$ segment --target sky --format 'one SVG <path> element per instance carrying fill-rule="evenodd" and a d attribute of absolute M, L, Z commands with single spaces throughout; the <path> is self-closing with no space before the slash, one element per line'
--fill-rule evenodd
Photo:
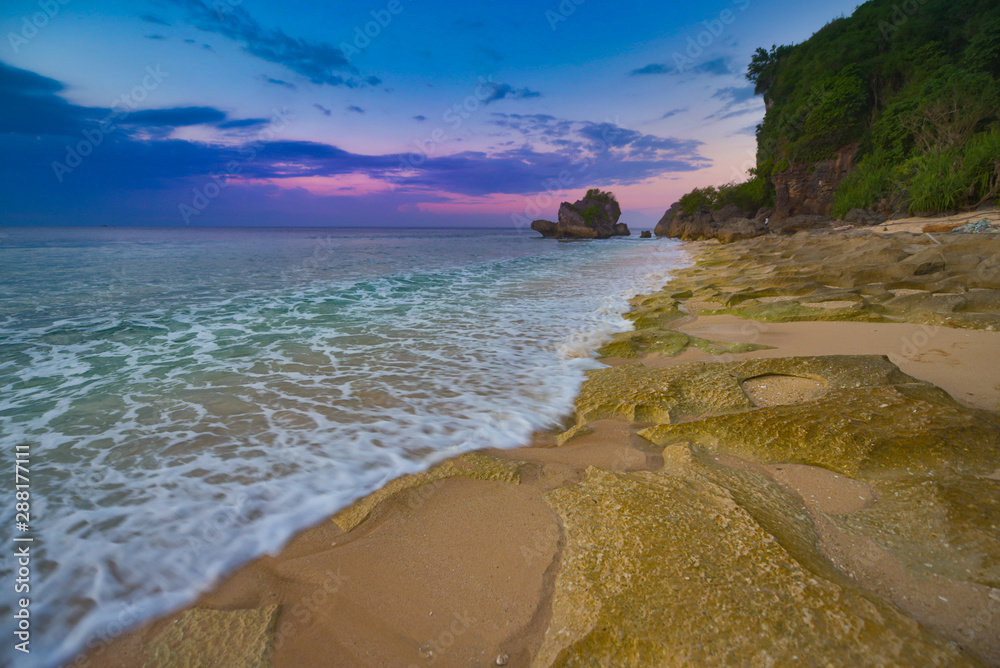
<path fill-rule="evenodd" d="M 751 0 L 656 3 L 640 0 L 510 0 L 503 2 L 413 0 L 4 0 L 0 13 L 0 209 L 0 225 L 509 226 L 556 218 L 560 202 L 577 200 L 591 186 L 614 191 L 623 208 L 623 221 L 638 229 L 650 228 L 676 198 L 694 187 L 744 180 L 754 161 L 754 126 L 762 120 L 765 106 L 743 74 L 756 47 L 801 42 L 835 17 L 853 12 L 857 1 L 816 3 Z"/>

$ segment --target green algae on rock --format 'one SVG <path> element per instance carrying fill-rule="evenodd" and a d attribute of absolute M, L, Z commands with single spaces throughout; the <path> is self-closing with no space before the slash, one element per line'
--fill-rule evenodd
<path fill-rule="evenodd" d="M 151 641 L 146 649 L 147 655 L 146 665 L 152 668 L 199 668 L 205 666 L 225 666 L 229 668 L 270 668 L 274 633 L 278 609 L 277 605 L 264 608 L 226 611 L 195 608 L 180 613 L 176 622 Z"/>
<path fill-rule="evenodd" d="M 935 638 L 898 611 L 806 568 L 721 487 L 700 475 L 691 461 L 667 452 L 664 472 L 616 473 L 590 468 L 583 483 L 549 492 L 546 497 L 563 519 L 567 541 L 554 592 L 552 620 L 533 665 L 783 665 L 798 661 L 825 663 L 830 656 L 847 665 L 962 665 L 968 662 L 956 649 Z"/>
<path fill-rule="evenodd" d="M 364 497 L 335 515 L 331 520 L 344 531 L 349 531 L 363 522 L 380 503 L 405 490 L 426 485 L 448 478 L 467 478 L 505 482 L 516 484 L 520 482 L 521 463 L 495 457 L 479 452 L 471 452 L 449 460 L 425 472 L 404 476 L 391 481 L 376 491 Z"/>
<path fill-rule="evenodd" d="M 624 365 L 590 371 L 576 403 L 579 422 L 616 417 L 638 422 L 669 424 L 694 417 L 731 413 L 753 408 L 754 404 L 741 386 L 743 382 L 760 376 L 775 375 L 797 376 L 823 382 L 829 389 L 852 387 L 922 383 L 903 373 L 884 356 L 822 356 L 790 358 L 760 359 L 713 363 L 699 362 L 657 369 L 636 365 Z"/>
<path fill-rule="evenodd" d="M 829 517 L 837 527 L 853 534 L 870 537 L 881 547 L 893 555 L 912 572 L 925 575 L 935 574 L 955 580 L 967 581 L 1000 589 L 1000 480 L 979 476 L 924 475 L 911 477 L 890 476 L 869 478 L 879 497 L 879 503 L 861 512 Z"/>
<path fill-rule="evenodd" d="M 767 322 L 818 320 L 885 322 L 904 322 L 965 328 L 1000 330 L 1000 238 L 991 236 L 977 238 L 966 235 L 934 237 L 903 233 L 886 236 L 863 231 L 844 233 L 804 232 L 791 237 L 766 236 L 712 248 L 708 257 L 676 273 L 665 289 L 640 301 L 643 311 L 697 311 L 703 314 L 724 313 Z M 719 308 L 692 308 L 692 303 L 716 303 Z"/>
<path fill-rule="evenodd" d="M 625 405 L 614 383 L 599 383 L 581 395 L 581 415 L 586 416 L 613 403 L 596 397 L 611 395 L 618 403 L 618 414 L 626 414 L 630 405 L 647 407 L 661 390 L 678 385 L 711 399 L 695 414 L 693 402 L 682 403 L 675 392 L 659 402 L 660 412 L 645 410 L 642 417 L 658 424 L 639 433 L 658 446 L 688 441 L 709 449 L 764 463 L 789 462 L 820 466 L 852 477 L 863 471 L 901 469 L 912 473 L 946 469 L 958 474 L 989 473 L 996 468 L 1000 446 L 1000 415 L 963 407 L 937 387 L 904 374 L 884 356 L 831 356 L 827 357 L 780 358 L 677 366 L 657 372 L 645 370 L 646 383 Z M 799 403 L 757 407 L 749 400 L 741 407 L 736 392 L 747 379 L 776 374 L 814 379 L 827 385 L 812 400 Z M 676 423 L 678 405 L 689 415 L 702 418 Z M 608 369 L 590 373 L 608 375 Z"/>

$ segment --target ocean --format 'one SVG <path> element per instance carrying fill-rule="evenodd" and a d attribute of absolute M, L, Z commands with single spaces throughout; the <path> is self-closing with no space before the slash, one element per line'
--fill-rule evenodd
<path fill-rule="evenodd" d="M 228 572 L 258 555 L 279 550 L 291 536 L 401 475 L 421 471 L 451 456 L 486 447 L 513 448 L 527 443 L 534 430 L 556 426 L 570 413 L 585 370 L 598 367 L 592 352 L 613 334 L 631 328 L 623 317 L 629 297 L 656 289 L 688 258 L 676 241 L 627 239 L 559 244 L 523 230 L 0 228 L 0 450 L 7 459 L 0 527 L 3 542 L 0 664 L 45 667 L 71 661 L 86 644 L 117 636 L 125 628 L 185 604 Z M 31 521 L 20 531 L 15 520 L 15 449 L 27 455 Z M 31 655 L 14 651 L 15 600 L 30 597 Z M 31 545 L 30 594 L 15 594 L 16 546 Z"/>

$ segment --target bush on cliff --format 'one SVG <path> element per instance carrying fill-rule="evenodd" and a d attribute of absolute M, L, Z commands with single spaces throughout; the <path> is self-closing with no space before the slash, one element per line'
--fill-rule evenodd
<path fill-rule="evenodd" d="M 836 156 L 846 145 L 857 146 L 856 169 L 836 189 L 832 214 L 842 215 L 852 208 L 889 208 L 914 211 L 938 211 L 974 206 L 997 195 L 996 132 L 1000 126 L 1000 6 L 993 0 L 926 0 L 906 6 L 894 0 L 868 0 L 849 17 L 835 19 L 802 44 L 757 50 L 745 73 L 769 106 L 758 132 L 757 174 L 766 178 L 795 163 L 813 163 Z"/>

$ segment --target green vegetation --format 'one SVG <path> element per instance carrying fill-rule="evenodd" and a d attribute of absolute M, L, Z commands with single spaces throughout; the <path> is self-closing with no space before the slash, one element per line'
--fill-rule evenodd
<path fill-rule="evenodd" d="M 620 217 L 620 206 L 615 195 L 610 192 L 594 188 L 588 190 L 583 199 L 588 200 L 596 201 L 597 203 L 592 204 L 585 209 L 580 209 L 574 205 L 573 209 L 580 213 L 584 220 L 586 225 L 591 228 L 595 227 L 596 219 L 604 214 L 603 204 L 613 204 Z"/>
<path fill-rule="evenodd" d="M 755 170 L 751 170 L 751 179 L 742 183 L 730 183 L 718 187 L 710 186 L 700 189 L 696 189 L 680 198 L 680 204 L 685 214 L 691 214 L 702 209 L 716 210 L 732 204 L 749 215 L 753 215 L 760 207 L 773 206 L 774 188 L 770 180 L 757 175 Z"/>
<path fill-rule="evenodd" d="M 618 203 L 615 195 L 608 191 L 602 191 L 598 188 L 588 189 L 584 199 L 592 199 L 607 203 L 612 202 L 616 204 Z"/>
<path fill-rule="evenodd" d="M 732 203 L 770 204 L 772 176 L 797 164 L 809 164 L 834 157 L 844 146 L 857 146 L 856 169 L 837 189 L 832 214 L 840 217 L 852 208 L 876 208 L 883 211 L 936 212 L 974 207 L 1000 195 L 1000 5 L 994 0 L 923 0 L 907 4 L 891 0 L 870 0 L 858 7 L 852 16 L 835 19 L 802 44 L 757 49 L 745 75 L 769 106 L 758 132 L 757 166 L 747 183 L 693 191 L 680 200 L 685 209 L 716 208 Z"/>

